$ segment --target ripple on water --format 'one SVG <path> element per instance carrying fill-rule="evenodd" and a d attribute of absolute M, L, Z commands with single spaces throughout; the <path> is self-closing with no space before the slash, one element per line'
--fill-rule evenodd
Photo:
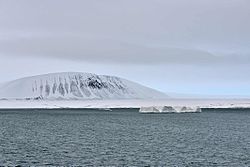
<path fill-rule="evenodd" d="M 250 166 L 250 111 L 211 112 L 176 114 L 140 114 L 135 110 L 98 111 L 92 110 L 59 110 L 37 111 L 28 110 L 26 111 L 0 111 L 0 165 L 9 166 L 62 166 L 60 165 L 72 166 L 168 166 Z"/>

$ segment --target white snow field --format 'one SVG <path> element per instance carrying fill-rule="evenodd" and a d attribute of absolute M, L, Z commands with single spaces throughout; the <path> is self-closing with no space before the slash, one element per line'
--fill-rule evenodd
<path fill-rule="evenodd" d="M 0 85 L 0 99 L 47 99 L 51 100 L 56 99 L 74 99 L 72 100 L 81 99 L 143 99 L 155 99 L 167 98 L 167 95 L 163 93 L 153 89 L 149 88 L 128 80 L 113 76 L 99 75 L 89 73 L 69 72 L 62 73 L 54 73 L 23 78 L 19 79 Z"/>
<path fill-rule="evenodd" d="M 206 108 L 250 108 L 250 100 L 248 99 L 191 99 L 125 99 L 113 100 L 107 100 L 0 100 L 0 109 L 13 109 L 32 108 L 45 108 L 49 109 L 58 108 L 136 108 L 156 106 L 170 106 L 175 108 L 182 107 L 187 107 L 195 108 L 193 107 Z"/>

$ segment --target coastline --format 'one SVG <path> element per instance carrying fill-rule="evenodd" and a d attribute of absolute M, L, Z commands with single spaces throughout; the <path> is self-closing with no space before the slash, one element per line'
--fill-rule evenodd
<path fill-rule="evenodd" d="M 241 108 L 250 108 L 250 99 L 158 99 L 160 100 L 152 99 L 142 100 L 136 99 L 131 100 L 0 100 L 0 109 L 96 109 L 129 108 L 136 108 L 154 106 L 178 106 L 195 107 L 206 108 L 204 109 L 230 108 L 234 109 Z"/>

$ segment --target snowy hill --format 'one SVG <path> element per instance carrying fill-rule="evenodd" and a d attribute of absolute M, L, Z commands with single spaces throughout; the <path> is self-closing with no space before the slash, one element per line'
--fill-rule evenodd
<path fill-rule="evenodd" d="M 89 73 L 67 72 L 69 73 L 54 73 L 23 78 L 6 83 L 0 85 L 0 98 L 11 99 L 159 99 L 168 97 L 165 94 L 150 88 L 141 85 L 124 79 L 112 76 L 98 75 Z"/>

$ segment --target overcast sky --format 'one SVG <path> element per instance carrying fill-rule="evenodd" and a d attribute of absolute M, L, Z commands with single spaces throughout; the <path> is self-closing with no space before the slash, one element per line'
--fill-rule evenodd
<path fill-rule="evenodd" d="M 64 72 L 69 71 L 90 72 L 100 74 L 114 75 L 129 79 L 165 92 L 172 92 L 194 94 L 235 95 L 250 95 L 250 0 L 244 0 L 0 0 L 0 82 L 6 81 L 26 76 L 54 72 Z"/>

